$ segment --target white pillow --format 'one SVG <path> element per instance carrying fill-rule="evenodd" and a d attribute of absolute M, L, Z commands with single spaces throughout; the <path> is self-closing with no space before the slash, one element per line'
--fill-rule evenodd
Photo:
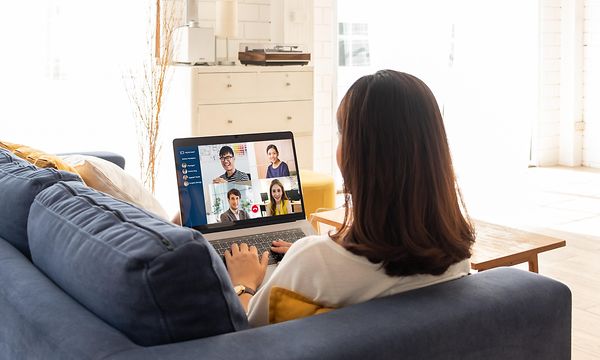
<path fill-rule="evenodd" d="M 64 161 L 73 167 L 88 186 L 98 191 L 103 192 L 116 198 L 138 206 L 166 220 L 168 219 L 168 215 L 152 193 L 145 189 L 141 183 L 118 166 L 111 162 L 97 157 L 82 155 L 67 155 L 59 157 Z"/>

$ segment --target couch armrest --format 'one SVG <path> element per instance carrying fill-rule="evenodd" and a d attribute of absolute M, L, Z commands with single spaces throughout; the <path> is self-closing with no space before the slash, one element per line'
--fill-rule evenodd
<path fill-rule="evenodd" d="M 57 154 L 58 155 L 76 155 L 74 154 L 82 155 L 98 157 L 111 162 L 117 165 L 123 169 L 125 168 L 125 158 L 122 156 L 116 153 L 105 151 L 94 151 L 90 152 L 73 152 Z"/>

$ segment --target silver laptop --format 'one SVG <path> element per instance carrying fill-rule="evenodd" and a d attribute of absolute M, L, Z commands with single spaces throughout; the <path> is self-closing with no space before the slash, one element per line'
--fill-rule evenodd
<path fill-rule="evenodd" d="M 185 138 L 173 140 L 182 225 L 199 230 L 221 256 L 234 243 L 244 242 L 257 247 L 259 254 L 269 250 L 273 240 L 281 239 L 292 242 L 305 236 L 313 234 L 312 228 L 306 219 L 294 139 L 291 132 L 267 133 Z M 282 257 L 271 252 L 269 262 L 271 269 Z M 271 164 L 275 153 L 279 160 L 276 167 Z"/>

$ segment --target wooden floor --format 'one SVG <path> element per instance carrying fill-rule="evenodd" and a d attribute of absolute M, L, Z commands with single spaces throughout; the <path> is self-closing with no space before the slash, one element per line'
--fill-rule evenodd
<path fill-rule="evenodd" d="M 534 232 L 563 239 L 567 242 L 566 246 L 539 255 L 539 274 L 559 280 L 568 285 L 573 295 L 572 360 L 600 359 L 600 169 L 557 167 L 533 168 L 507 172 L 482 171 L 474 175 L 458 174 L 459 182 L 468 211 L 471 216 L 480 220 Z M 515 265 L 524 270 L 528 270 L 527 264 Z M 337 205 L 341 205 L 344 199 L 338 195 Z"/>
<path fill-rule="evenodd" d="M 573 293 L 572 356 L 575 360 L 586 359 L 600 359 L 600 169 L 556 167 L 548 168 L 531 168 L 509 176 L 466 177 L 462 187 L 467 207 L 472 216 L 487 221 L 556 237 L 566 240 L 566 247 L 539 254 L 539 273 L 558 280 L 568 285 Z M 527 270 L 527 265 L 517 265 L 521 268 Z"/>

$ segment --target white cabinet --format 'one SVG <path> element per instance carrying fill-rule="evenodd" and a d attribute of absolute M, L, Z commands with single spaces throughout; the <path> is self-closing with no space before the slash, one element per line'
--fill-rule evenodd
<path fill-rule="evenodd" d="M 192 136 L 219 135 L 279 131 L 292 131 L 295 137 L 299 163 L 301 167 L 311 169 L 313 165 L 313 76 L 312 66 L 279 66 L 275 67 L 253 66 L 212 66 L 210 67 L 194 67 L 192 73 Z"/>

